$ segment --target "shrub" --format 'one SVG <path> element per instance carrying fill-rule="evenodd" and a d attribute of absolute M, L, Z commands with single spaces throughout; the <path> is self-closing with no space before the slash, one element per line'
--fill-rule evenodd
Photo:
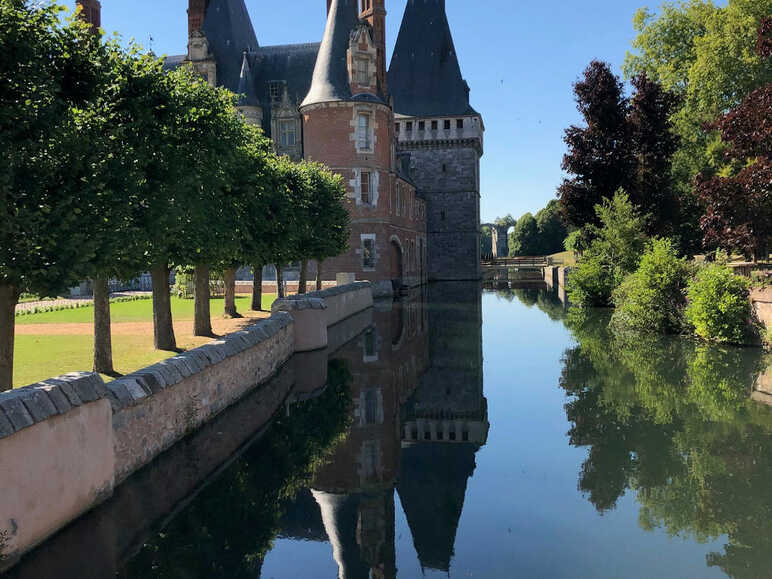
<path fill-rule="evenodd" d="M 670 239 L 655 239 L 649 243 L 637 270 L 626 277 L 622 283 L 613 293 L 613 300 L 616 310 L 612 319 L 612 325 L 617 331 L 623 329 L 644 332 L 669 333 L 677 333 L 682 331 L 684 327 L 685 289 L 691 274 L 691 268 L 685 259 L 679 259 L 674 245 Z"/>
<path fill-rule="evenodd" d="M 625 276 L 636 269 L 644 249 L 646 237 L 642 232 L 644 228 L 644 220 L 630 201 L 626 193 L 619 191 L 611 201 L 606 200 L 595 208 L 602 226 L 597 231 L 597 236 L 591 243 L 580 260 L 577 268 L 572 271 L 568 281 L 569 300 L 574 305 L 581 307 L 610 305 L 613 291 L 621 284 Z"/>
<path fill-rule="evenodd" d="M 747 279 L 737 276 L 726 266 L 719 264 L 711 264 L 699 270 L 695 278 L 689 283 L 687 292 L 688 304 L 685 311 L 686 319 L 694 328 L 697 335 L 703 339 L 723 343 L 743 344 L 747 341 L 752 315 L 752 306 L 749 300 L 749 289 L 750 283 Z"/>
<path fill-rule="evenodd" d="M 566 251 L 573 252 L 575 255 L 580 256 L 588 249 L 597 234 L 597 231 L 595 227 L 591 225 L 587 225 L 568 234 L 564 241 L 564 247 Z"/>

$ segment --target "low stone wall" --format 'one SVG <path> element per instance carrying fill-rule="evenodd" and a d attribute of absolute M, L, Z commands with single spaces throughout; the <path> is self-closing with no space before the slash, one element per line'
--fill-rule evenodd
<path fill-rule="evenodd" d="M 277 313 L 270 318 L 219 340 L 158 363 L 107 385 L 113 407 L 113 425 L 115 441 L 116 484 L 243 396 L 257 385 L 271 377 L 294 352 L 294 322 L 287 313 Z"/>
<path fill-rule="evenodd" d="M 275 301 L 272 307 L 273 312 L 291 312 L 297 326 L 295 337 L 295 352 L 307 352 L 327 347 L 328 343 L 327 328 L 335 325 L 352 316 L 373 306 L 373 291 L 371 282 L 362 281 L 305 294 L 292 296 Z"/>
<path fill-rule="evenodd" d="M 114 486 L 272 376 L 294 353 L 294 320 L 287 313 L 278 313 L 240 332 L 171 358 L 105 385 L 98 375 L 85 373 L 71 374 L 0 394 L 0 538 L 0 570 L 66 525 L 110 496 Z"/>
<path fill-rule="evenodd" d="M 0 394 L 0 518 L 0 555 L 5 555 L 5 562 L 0 556 L 0 566 L 12 564 L 19 555 L 33 547 L 110 495 L 114 485 L 114 465 L 112 413 L 105 386 L 97 374 L 69 374 L 59 378 Z"/>
<path fill-rule="evenodd" d="M 756 289 L 751 292 L 751 300 L 758 319 L 768 328 L 772 328 L 772 288 L 766 288 L 762 289 Z"/>
<path fill-rule="evenodd" d="M 328 325 L 334 346 L 369 324 L 372 318 L 373 294 L 370 282 L 359 282 L 276 301 L 273 316 L 236 333 L 158 363 L 105 385 L 98 375 L 85 373 L 70 374 L 0 395 L 0 570 L 79 516 L 111 496 L 116 485 L 264 383 L 283 367 L 293 376 L 292 365 L 284 365 L 296 352 L 305 351 L 297 345 L 324 341 L 321 347 L 328 347 Z M 320 369 L 312 375 L 306 374 L 296 396 L 302 398 L 315 395 L 325 385 L 327 350 L 321 350 L 322 355 L 299 356 L 295 364 Z M 261 390 L 265 404 L 260 406 L 264 417 L 288 395 L 289 388 L 281 385 L 281 392 L 268 392 Z"/>

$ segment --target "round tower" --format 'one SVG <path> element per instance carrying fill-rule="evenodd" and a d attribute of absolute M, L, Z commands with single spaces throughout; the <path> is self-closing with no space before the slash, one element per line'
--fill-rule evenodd
<path fill-rule="evenodd" d="M 327 272 L 354 272 L 358 278 L 391 285 L 393 280 L 402 280 L 405 272 L 402 241 L 393 231 L 393 220 L 398 187 L 405 201 L 415 196 L 408 183 L 398 178 L 395 150 L 393 112 L 383 91 L 385 81 L 383 16 L 382 1 L 371 3 L 361 12 L 358 0 L 330 0 L 326 28 L 317 59 L 309 92 L 300 107 L 303 123 L 303 140 L 305 157 L 310 160 L 322 162 L 343 176 L 348 189 L 348 201 L 352 222 L 349 254 L 332 259 L 324 266 Z"/>

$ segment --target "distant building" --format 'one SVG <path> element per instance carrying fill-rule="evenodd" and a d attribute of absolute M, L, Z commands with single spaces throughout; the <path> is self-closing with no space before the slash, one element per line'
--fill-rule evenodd
<path fill-rule="evenodd" d="M 385 0 L 327 0 L 327 26 L 321 43 L 260 47 L 243 0 L 188 0 L 189 41 L 187 54 L 166 59 L 168 69 L 189 63 L 210 82 L 240 94 L 240 110 L 249 121 L 259 125 L 273 141 L 276 153 L 323 162 L 344 177 L 348 190 L 348 207 L 353 221 L 348 253 L 324 263 L 324 279 L 334 279 L 337 272 L 354 272 L 358 279 L 373 280 L 384 293 L 402 285 L 415 286 L 430 280 L 479 280 L 479 210 L 480 204 L 479 161 L 483 151 L 483 118 L 469 105 L 469 89 L 461 75 L 445 11 L 445 0 L 409 0 L 390 68 L 386 71 Z"/>

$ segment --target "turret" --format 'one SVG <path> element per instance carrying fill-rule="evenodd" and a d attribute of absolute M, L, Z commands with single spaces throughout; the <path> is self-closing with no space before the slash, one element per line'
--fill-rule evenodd
<path fill-rule="evenodd" d="M 361 0 L 361 7 L 360 18 L 368 23 L 371 28 L 377 54 L 376 59 L 376 69 L 377 83 L 380 93 L 384 95 L 387 94 L 386 51 L 386 18 L 387 12 L 385 8 L 385 0 Z"/>

